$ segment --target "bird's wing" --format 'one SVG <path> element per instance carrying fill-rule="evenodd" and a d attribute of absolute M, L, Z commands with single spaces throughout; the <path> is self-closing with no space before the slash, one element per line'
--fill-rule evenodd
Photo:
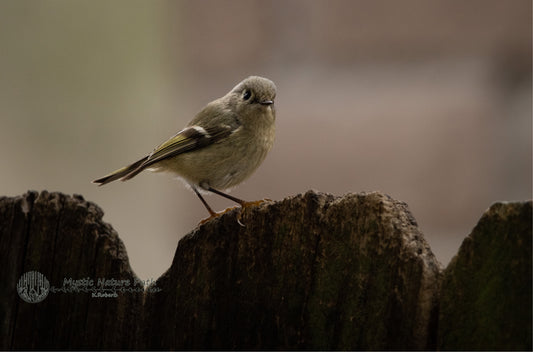
<path fill-rule="evenodd" d="M 160 161 L 184 153 L 200 149 L 212 144 L 232 134 L 233 128 L 227 125 L 220 124 L 205 129 L 198 126 L 193 126 L 187 127 L 163 143 L 154 150 L 140 167 L 143 169 Z"/>
<path fill-rule="evenodd" d="M 188 126 L 160 145 L 150 154 L 145 162 L 139 168 L 144 169 L 162 160 L 184 153 L 200 149 L 217 142 L 227 137 L 238 129 L 241 125 L 240 121 L 236 114 L 229 109 L 225 108 L 224 104 L 216 103 L 218 100 L 209 104 L 192 120 Z"/>
<path fill-rule="evenodd" d="M 102 185 L 113 181 L 119 179 L 123 181 L 130 179 L 145 169 L 158 162 L 178 155 L 184 153 L 201 149 L 218 142 L 227 137 L 241 128 L 241 122 L 237 115 L 220 102 L 219 99 L 209 104 L 190 122 L 188 126 L 154 149 L 152 153 L 130 165 L 92 182 Z"/>
<path fill-rule="evenodd" d="M 109 181 L 105 178 L 101 180 L 105 182 L 94 181 L 103 184 L 119 178 L 123 181 L 129 180 L 145 169 L 162 160 L 167 159 L 180 154 L 200 149 L 212 144 L 230 135 L 235 129 L 227 125 L 213 125 L 207 129 L 197 126 L 191 126 L 187 127 L 156 148 L 151 154 L 132 165 L 123 171 L 119 170 L 120 174 Z"/>

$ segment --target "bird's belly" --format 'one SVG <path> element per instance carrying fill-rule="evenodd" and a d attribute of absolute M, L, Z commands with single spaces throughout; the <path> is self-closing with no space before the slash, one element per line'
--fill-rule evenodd
<path fill-rule="evenodd" d="M 257 168 L 265 158 L 270 148 L 268 144 L 264 147 L 250 147 L 250 145 L 245 145 L 240 149 L 233 146 L 226 146 L 223 144 L 214 144 L 203 149 L 179 155 L 171 159 L 160 162 L 162 171 L 169 171 L 183 178 L 189 183 L 196 185 L 206 184 L 216 189 L 222 190 L 233 187 L 247 179 Z M 216 147 L 216 151 L 211 149 Z"/>

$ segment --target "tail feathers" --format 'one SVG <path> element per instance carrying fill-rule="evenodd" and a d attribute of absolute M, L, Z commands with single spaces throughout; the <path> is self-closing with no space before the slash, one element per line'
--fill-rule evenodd
<path fill-rule="evenodd" d="M 115 171 L 110 174 L 96 180 L 92 181 L 92 182 L 101 186 L 121 178 L 122 182 L 123 181 L 130 179 L 139 173 L 144 170 L 143 164 L 150 157 L 146 155 L 146 157 L 130 165 Z"/>

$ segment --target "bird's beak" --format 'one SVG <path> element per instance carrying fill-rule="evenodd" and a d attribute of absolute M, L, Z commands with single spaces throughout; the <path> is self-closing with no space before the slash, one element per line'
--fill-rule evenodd
<path fill-rule="evenodd" d="M 260 104 L 263 105 L 271 105 L 275 102 L 271 100 L 264 100 L 266 101 L 261 101 Z"/>

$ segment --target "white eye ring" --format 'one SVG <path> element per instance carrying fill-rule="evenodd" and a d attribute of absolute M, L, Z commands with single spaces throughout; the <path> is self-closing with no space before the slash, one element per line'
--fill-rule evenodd
<path fill-rule="evenodd" d="M 246 89 L 243 92 L 243 100 L 245 100 L 245 101 L 249 99 L 250 99 L 250 98 L 252 94 L 250 90 Z"/>

